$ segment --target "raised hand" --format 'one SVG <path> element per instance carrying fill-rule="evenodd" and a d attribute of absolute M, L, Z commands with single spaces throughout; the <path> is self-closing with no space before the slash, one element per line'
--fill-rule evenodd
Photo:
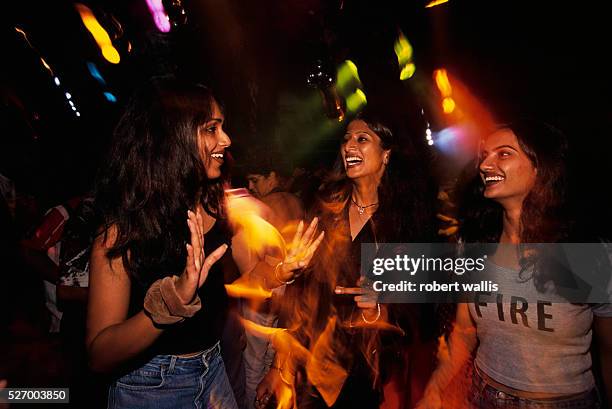
<path fill-rule="evenodd" d="M 203 218 L 200 212 L 195 213 L 189 209 L 187 223 L 191 234 L 190 243 L 186 244 L 187 252 L 186 266 L 184 271 L 176 282 L 176 288 L 179 296 L 184 304 L 189 304 L 194 298 L 198 289 L 203 285 L 207 278 L 209 271 L 213 264 L 221 258 L 227 249 L 227 245 L 223 244 L 206 257 L 204 250 L 204 227 Z"/>
<path fill-rule="evenodd" d="M 318 218 L 315 217 L 304 233 L 304 224 L 301 220 L 285 258 L 278 269 L 278 279 L 287 282 L 293 279 L 296 271 L 308 267 L 309 264 L 316 250 L 321 243 L 324 237 L 324 231 L 316 236 L 318 222 Z"/>

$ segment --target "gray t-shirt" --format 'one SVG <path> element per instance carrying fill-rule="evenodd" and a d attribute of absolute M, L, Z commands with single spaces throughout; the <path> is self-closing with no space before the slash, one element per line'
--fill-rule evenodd
<path fill-rule="evenodd" d="M 532 392 L 572 394 L 589 390 L 595 385 L 591 369 L 591 356 L 590 352 L 593 316 L 612 317 L 612 304 L 591 305 L 561 302 L 552 295 L 537 292 L 532 279 L 520 279 L 518 271 L 506 268 L 487 262 L 486 266 L 500 282 L 500 293 L 483 294 L 473 303 L 469 304 L 470 314 L 476 325 L 479 343 L 475 362 L 479 369 L 496 381 L 515 389 Z"/>

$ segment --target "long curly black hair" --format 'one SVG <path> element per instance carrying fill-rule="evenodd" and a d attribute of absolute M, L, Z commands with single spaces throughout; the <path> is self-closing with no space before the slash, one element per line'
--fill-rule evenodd
<path fill-rule="evenodd" d="M 186 252 L 185 243 L 189 236 L 186 220 L 188 209 L 194 209 L 197 203 L 201 203 L 206 212 L 216 218 L 223 217 L 223 186 L 227 178 L 226 163 L 222 168 L 222 177 L 212 180 L 208 179 L 198 147 L 198 128 L 211 119 L 215 98 L 207 87 L 169 77 L 155 79 L 136 92 L 128 104 L 115 130 L 107 158 L 99 173 L 96 184 L 95 201 L 98 223 L 106 234 L 112 226 L 116 231 L 116 237 L 107 254 L 109 259 L 121 257 L 128 273 L 144 283 L 149 283 L 162 276 L 184 270 Z"/>
<path fill-rule="evenodd" d="M 521 148 L 537 170 L 536 182 L 523 203 L 520 221 L 520 238 L 522 243 L 553 243 L 567 240 L 572 231 L 573 225 L 568 206 L 568 189 L 567 166 L 568 143 L 564 134 L 549 124 L 533 119 L 521 119 L 511 123 L 500 125 L 498 129 L 507 129 L 513 132 Z M 483 194 L 484 186 L 478 171 L 478 161 L 468 166 L 462 178 L 462 188 L 458 189 L 460 198 L 459 215 L 461 224 L 460 235 L 465 242 L 497 243 L 500 239 L 503 227 L 503 208 L 495 201 L 485 198 Z"/>

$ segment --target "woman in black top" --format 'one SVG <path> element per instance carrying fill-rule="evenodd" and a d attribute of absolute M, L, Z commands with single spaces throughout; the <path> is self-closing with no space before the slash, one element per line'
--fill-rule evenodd
<path fill-rule="evenodd" d="M 109 407 L 137 408 L 215 407 L 229 409 L 237 407 L 220 354 L 219 342 L 227 315 L 227 298 L 221 266 L 231 260 L 227 244 L 230 237 L 225 221 L 224 186 L 227 179 L 227 150 L 232 142 L 224 130 L 224 114 L 207 87 L 168 78 L 155 80 L 134 95 L 116 129 L 108 158 L 97 182 L 96 203 L 101 229 L 92 247 L 88 318 L 86 339 L 91 366 L 95 371 L 115 373 L 118 377 L 109 390 Z M 289 280 L 293 269 L 306 263 L 303 259 L 294 257 L 278 265 L 272 277 Z"/>
<path fill-rule="evenodd" d="M 381 357 L 381 336 L 386 336 L 382 323 L 386 321 L 406 334 L 384 344 L 392 346 L 390 352 L 395 360 L 405 344 L 424 335 L 420 325 L 422 309 L 406 306 L 399 308 L 379 304 L 359 286 L 367 272 L 360 267 L 361 243 L 370 243 L 427 242 L 432 240 L 434 229 L 433 199 L 435 190 L 425 179 L 427 172 L 424 162 L 410 143 L 402 117 L 367 111 L 349 123 L 340 148 L 339 157 L 332 175 L 321 189 L 316 213 L 326 236 L 313 261 L 313 267 L 287 289 L 285 324 L 296 338 L 311 354 L 308 363 L 279 352 L 276 362 L 259 389 L 258 399 L 265 403 L 281 382 L 291 384 L 297 379 L 295 394 L 298 408 L 310 408 L 330 406 L 334 408 L 377 408 L 382 398 L 382 380 L 389 368 L 388 361 Z M 328 345 L 331 349 L 325 354 L 322 345 Z"/>

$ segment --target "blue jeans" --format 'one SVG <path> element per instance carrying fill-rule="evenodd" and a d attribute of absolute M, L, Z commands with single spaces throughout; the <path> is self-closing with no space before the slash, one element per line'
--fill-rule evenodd
<path fill-rule="evenodd" d="M 575 409 L 595 409 L 602 408 L 597 390 L 594 388 L 591 390 L 578 395 L 574 395 L 568 398 L 542 399 L 528 399 L 512 395 L 495 388 L 495 387 L 488 383 L 480 376 L 476 367 L 474 367 L 472 379 L 472 384 L 468 396 L 471 409 Z"/>
<path fill-rule="evenodd" d="M 228 409 L 237 409 L 237 405 L 230 385 L 220 353 L 220 347 L 218 343 L 211 348 L 192 357 L 186 358 L 170 355 L 157 355 L 143 366 L 119 378 L 109 387 L 108 408 L 134 408 L 159 409 L 165 408 Z"/>

